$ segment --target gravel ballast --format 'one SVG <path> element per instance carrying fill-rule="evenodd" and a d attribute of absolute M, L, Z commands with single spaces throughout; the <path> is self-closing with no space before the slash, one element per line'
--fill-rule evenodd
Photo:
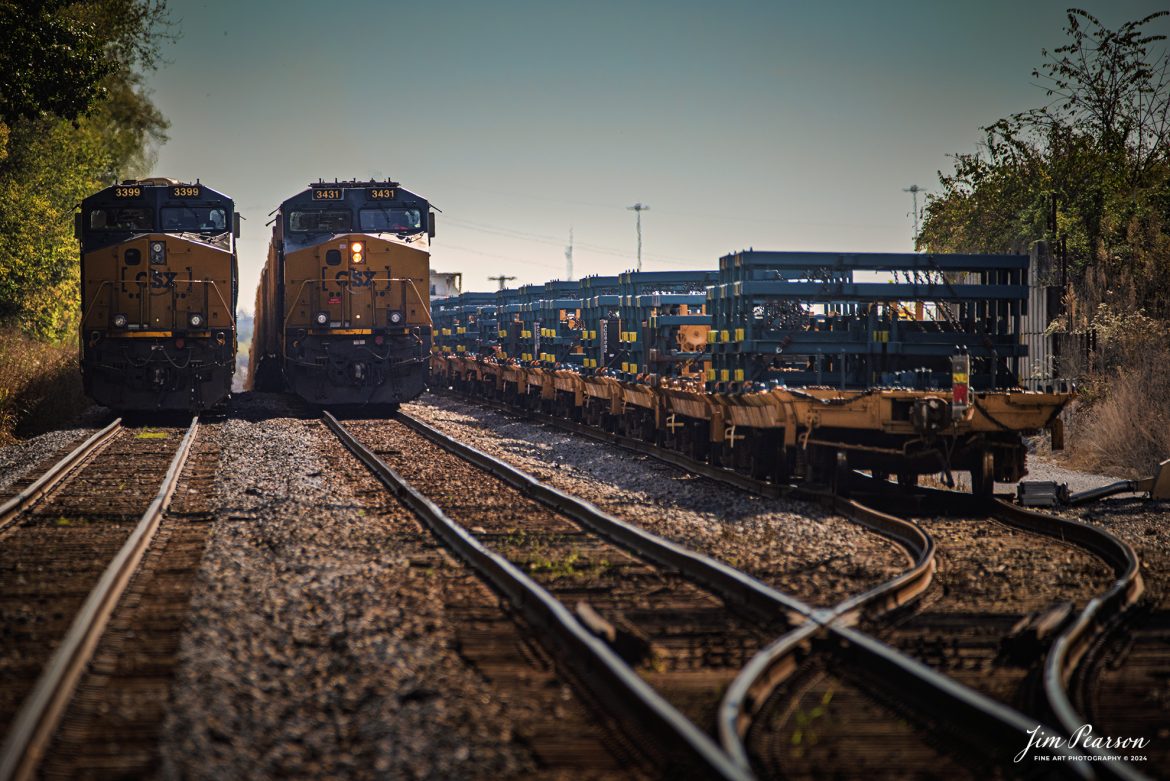
<path fill-rule="evenodd" d="M 788 499 L 770 500 L 690 474 L 650 458 L 537 423 L 517 419 L 446 395 L 428 394 L 402 409 L 427 423 L 483 451 L 504 460 L 559 489 L 586 499 L 609 513 L 752 574 L 764 582 L 815 605 L 831 605 L 889 579 L 910 566 L 906 554 L 893 543 L 841 517 L 829 514 L 810 504 Z"/>
<path fill-rule="evenodd" d="M 496 597 L 442 550 L 333 438 L 320 422 L 288 416 L 285 400 L 251 393 L 237 400 L 237 410 L 252 420 L 227 420 L 217 499 L 220 511 L 199 577 L 162 746 L 165 774 L 190 778 L 299 777 L 493 778 L 537 775 L 550 761 L 539 756 L 539 723 L 556 718 L 569 731 L 587 732 L 581 707 L 565 684 L 549 677 L 531 657 L 529 689 L 505 689 L 485 672 L 491 665 L 474 666 L 476 638 L 452 618 L 449 591 L 462 588 L 463 610 L 487 626 L 501 615 Z M 584 753 L 605 754 L 584 738 Z"/>

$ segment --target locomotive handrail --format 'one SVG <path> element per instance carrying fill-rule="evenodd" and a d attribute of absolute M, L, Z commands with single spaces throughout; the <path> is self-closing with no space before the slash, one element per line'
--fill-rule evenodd
<path fill-rule="evenodd" d="M 423 299 L 413 279 L 409 278 L 385 277 L 374 277 L 367 281 L 370 283 L 379 282 L 391 283 L 396 282 L 408 284 L 421 305 L 427 320 L 427 325 L 433 328 L 434 324 L 430 310 L 429 302 Z M 287 313 L 282 324 L 281 340 L 288 327 L 292 309 L 301 299 L 307 286 L 312 285 L 319 286 L 327 284 L 321 280 L 315 279 L 303 279 L 296 296 L 286 307 Z M 370 294 L 374 292 L 371 285 Z"/>
<path fill-rule="evenodd" d="M 174 316 L 175 308 L 175 297 L 178 285 L 185 284 L 189 286 L 199 284 L 204 286 L 205 311 L 204 316 L 208 316 L 206 309 L 206 293 L 208 286 L 214 291 L 229 319 L 231 331 L 236 329 L 236 319 L 234 307 L 228 305 L 221 292 L 215 280 L 185 280 L 171 284 L 167 287 L 171 292 L 172 305 L 171 310 L 172 317 L 171 330 L 175 330 Z M 108 285 L 110 290 L 109 300 L 107 304 L 110 310 L 110 315 L 114 314 L 114 286 L 132 284 L 142 289 L 146 286 L 147 282 L 139 280 L 111 280 L 107 279 L 101 281 L 90 303 L 81 320 L 80 328 L 85 329 L 93 311 L 103 291 Z M 150 299 L 144 297 L 139 299 L 139 318 L 141 323 L 142 303 Z"/>

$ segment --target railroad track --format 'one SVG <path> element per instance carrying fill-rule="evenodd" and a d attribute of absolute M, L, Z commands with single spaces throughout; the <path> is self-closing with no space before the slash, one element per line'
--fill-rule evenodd
<path fill-rule="evenodd" d="M 776 641 L 750 662 L 726 694 L 720 716 L 721 743 L 743 771 L 768 768 L 768 757 L 777 758 L 777 708 L 789 707 L 801 681 L 838 679 L 846 690 L 859 689 L 863 700 L 945 734 L 956 713 L 965 712 L 980 725 L 968 734 L 979 734 L 983 750 L 968 756 L 983 757 L 990 740 L 1014 747 L 1028 730 L 1042 723 L 1049 734 L 1069 734 L 1084 722 L 1069 703 L 1067 684 L 1076 662 L 1109 621 L 1132 606 L 1142 590 L 1132 549 L 1101 530 L 997 502 L 966 523 L 999 528 L 1001 537 L 1025 539 L 1033 554 L 1049 555 L 1052 548 L 1075 542 L 1077 556 L 1090 552 L 1099 567 L 1096 591 L 1076 594 L 1084 605 L 1082 612 L 1049 598 L 1043 605 L 1020 601 L 1015 612 L 972 620 L 971 613 L 946 607 L 946 600 L 933 594 L 912 610 L 896 611 L 897 623 L 887 636 L 903 651 L 917 655 L 920 662 L 871 641 L 865 634 L 842 628 L 861 619 L 864 627 L 879 632 L 890 610 L 910 603 L 924 592 L 936 565 L 934 554 L 921 550 L 914 568 L 872 594 L 860 595 L 812 618 L 822 629 L 821 633 L 806 625 Z M 475 399 L 475 403 L 616 445 L 767 497 L 790 491 L 835 505 L 840 512 L 896 539 L 913 554 L 916 543 L 905 534 L 898 518 L 884 519 L 861 504 L 828 493 L 768 484 L 646 443 L 533 412 Z M 970 496 L 928 491 L 915 501 L 949 504 L 953 515 L 959 502 L 970 517 Z M 1120 762 L 1097 763 L 1097 773 L 1134 778 L 1134 770 Z M 904 685 L 893 689 L 863 672 L 883 667 Z M 837 753 L 845 771 L 855 770 L 849 752 Z M 842 670 L 839 661 L 852 655 L 856 669 Z M 947 690 L 956 679 L 974 687 Z M 994 761 L 1006 767 L 1009 757 L 1003 751 Z M 1027 716 L 1004 703 L 1022 707 L 1039 716 Z M 880 744 L 895 738 L 885 733 L 874 740 Z M 958 559 L 978 551 L 978 541 Z M 1091 773 L 1084 765 L 1072 767 L 1075 772 Z M 947 576 L 953 566 L 948 544 Z M 947 591 L 952 585 L 946 581 L 935 593 Z M 1046 595 L 1029 593 L 1033 602 Z"/>
<path fill-rule="evenodd" d="M 1138 606 L 1119 621 L 1109 619 L 1114 614 L 1105 599 L 1098 613 L 1086 622 L 1088 631 L 1088 642 L 1080 644 L 1085 652 L 1077 662 L 1075 644 L 1069 643 L 1071 653 L 1062 670 L 1069 675 L 1071 702 L 1065 717 L 1080 724 L 1091 724 L 1096 734 L 1146 738 L 1149 744 L 1125 753 L 1146 757 L 1144 762 L 1135 764 L 1165 778 L 1170 766 L 1170 581 L 1170 558 L 1164 545 L 1156 542 L 1159 536 L 1165 538 L 1164 509 L 1152 504 L 1142 512 L 1132 505 L 1115 514 L 1112 501 L 1084 513 L 1094 521 L 1106 522 L 1110 530 L 1135 545 L 1141 558 L 1142 570 L 1147 573 L 1146 592 Z"/>
<path fill-rule="evenodd" d="M 124 428 L 118 420 L 99 432 L 0 508 L 5 525 L 0 538 L 0 612 L 6 632 L 0 722 L 6 735 L 0 754 L 0 780 L 29 778 L 36 771 L 115 610 L 155 537 L 195 440 L 198 418 L 185 430 Z"/>
<path fill-rule="evenodd" d="M 550 651 L 613 714 L 646 741 L 658 767 L 676 766 L 682 772 L 703 776 L 741 777 L 708 733 L 696 728 L 691 719 L 713 728 L 720 690 L 768 639 L 811 609 L 725 566 L 611 518 L 590 505 L 560 493 L 403 415 L 391 422 L 342 424 L 328 414 L 325 420 L 353 452 L 402 496 L 456 551 L 491 581 L 551 643 Z"/>

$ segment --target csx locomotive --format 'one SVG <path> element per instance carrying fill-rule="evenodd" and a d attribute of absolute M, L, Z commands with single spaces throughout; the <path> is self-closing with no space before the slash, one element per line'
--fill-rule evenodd
<path fill-rule="evenodd" d="M 81 245 L 81 284 L 80 361 L 85 391 L 95 402 L 123 411 L 200 411 L 225 402 L 230 393 L 236 350 L 235 312 L 238 282 L 236 244 L 240 222 L 231 198 L 196 181 L 192 184 L 161 178 L 123 181 L 83 199 L 74 228 Z"/>
<path fill-rule="evenodd" d="M 429 202 L 391 181 L 318 182 L 283 202 L 276 211 L 268 257 L 257 292 L 255 333 L 250 358 L 250 384 L 256 391 L 290 390 L 310 403 L 324 405 L 394 405 L 418 396 L 424 388 L 431 341 L 429 286 L 429 245 L 436 231 Z"/>

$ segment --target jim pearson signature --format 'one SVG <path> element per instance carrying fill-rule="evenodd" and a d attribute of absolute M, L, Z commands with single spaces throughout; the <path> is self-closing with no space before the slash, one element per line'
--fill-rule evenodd
<path fill-rule="evenodd" d="M 1094 735 L 1092 725 L 1085 724 L 1080 727 L 1067 739 L 1060 736 L 1045 733 L 1039 725 L 1026 733 L 1029 737 L 1028 744 L 1013 760 L 1018 763 L 1026 757 L 1032 749 L 1061 749 L 1066 748 L 1070 750 L 1083 749 L 1101 750 L 1110 749 L 1144 749 L 1150 742 L 1149 738 L 1115 737 Z M 1144 756 L 1128 756 L 1121 759 L 1144 760 Z"/>

